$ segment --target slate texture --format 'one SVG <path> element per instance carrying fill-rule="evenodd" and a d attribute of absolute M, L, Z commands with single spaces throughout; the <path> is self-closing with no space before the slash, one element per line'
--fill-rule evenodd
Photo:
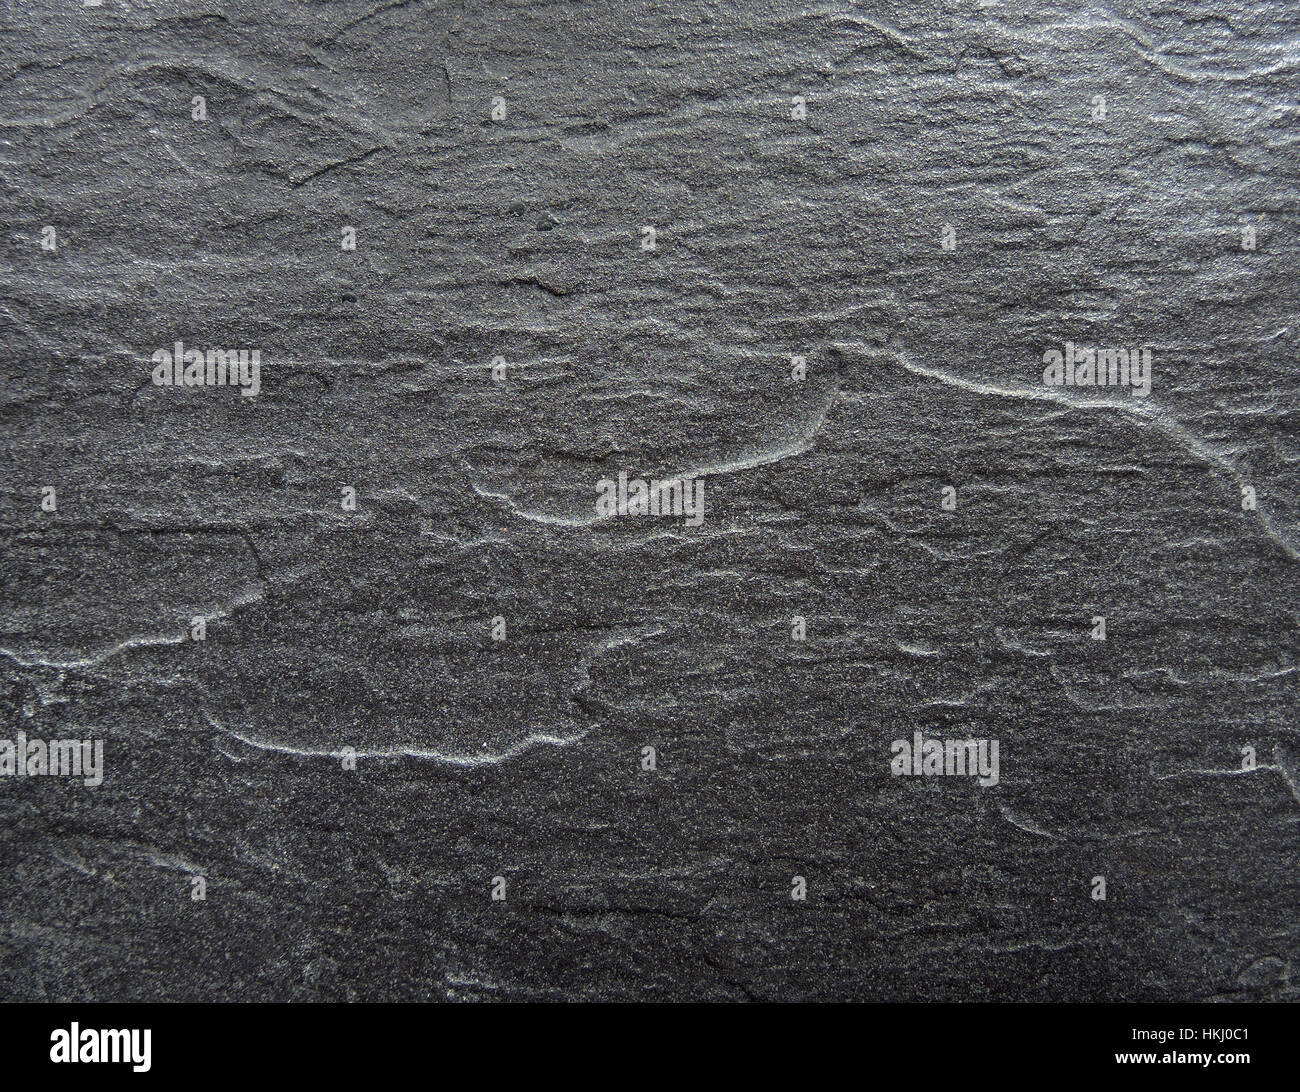
<path fill-rule="evenodd" d="M 821 999 L 1295 1000 L 1300 936 L 1298 695 L 1300 10 L 1282 0 L 1156 3 L 536 2 L 43 1 L 5 4 L 0 35 L 0 378 L 0 737 L 103 739 L 104 783 L 49 776 L 0 778 L 0 998 L 27 1000 Z M 1044 354 L 1066 345 L 1151 348 L 1152 390 L 1044 386 Z M 260 351 L 260 392 L 154 384 L 154 354 L 179 342 Z M 705 521 L 597 515 L 597 481 L 618 476 L 704 479 Z M 915 734 L 1000 741 L 1000 780 L 892 775 L 890 744 Z"/>

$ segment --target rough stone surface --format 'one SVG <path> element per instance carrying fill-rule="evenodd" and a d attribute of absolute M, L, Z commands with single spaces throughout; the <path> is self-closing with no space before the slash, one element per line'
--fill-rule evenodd
<path fill-rule="evenodd" d="M 4 211 L 0 377 L 0 698 L 9 736 L 105 739 L 104 784 L 52 777 L 0 779 L 0 998 L 72 1000 L 767 999 L 1296 1000 L 1300 926 L 1297 668 L 1300 445 L 1298 129 L 1300 11 L 1283 0 L 1131 3 L 445 2 L 45 1 L 5 5 L 0 36 L 0 188 Z M 705 521 L 596 517 L 596 481 L 616 474 L 705 477 Z M 1153 391 L 1044 387 L 1043 353 L 1064 343 L 1152 348 Z M 153 385 L 152 353 L 176 342 L 261 350 L 261 393 Z M 914 734 L 1000 740 L 1000 782 L 891 776 L 891 741 Z"/>

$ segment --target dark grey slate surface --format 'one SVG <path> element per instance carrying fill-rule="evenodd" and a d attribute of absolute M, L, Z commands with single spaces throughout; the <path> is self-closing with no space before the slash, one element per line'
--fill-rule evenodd
<path fill-rule="evenodd" d="M 8 736 L 104 739 L 104 784 L 54 777 L 0 778 L 0 997 L 7 999 L 1297 999 L 1300 738 L 1297 734 L 1298 228 L 1300 12 L 1282 1 L 1092 5 L 989 3 L 254 3 L 7 3 L 0 38 L 0 191 L 3 208 L 0 692 Z M 1066 343 L 1152 348 L 1152 394 L 1044 388 L 1043 352 Z M 595 482 L 616 474 L 706 477 L 705 522 L 595 517 Z M 176 342 L 261 350 L 261 393 L 153 386 L 151 354 Z M 1000 782 L 891 776 L 890 742 L 915 733 L 1000 740 Z"/>

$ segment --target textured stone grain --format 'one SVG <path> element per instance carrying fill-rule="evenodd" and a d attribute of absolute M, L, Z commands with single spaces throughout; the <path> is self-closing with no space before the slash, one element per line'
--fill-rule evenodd
<path fill-rule="evenodd" d="M 0 34 L 0 377 L 0 705 L 10 734 L 106 739 L 108 773 L 97 789 L 59 778 L 0 779 L 0 998 L 38 1000 L 807 999 L 1294 1000 L 1300 924 L 1297 672 L 1300 427 L 1297 93 L 1300 13 L 1280 0 L 1128 4 L 673 2 L 140 2 L 6 4 Z M 1063 343 L 1152 347 L 1152 395 L 1043 387 L 1043 351 Z M 706 477 L 705 523 L 595 517 L 596 480 L 616 474 Z M 153 386 L 150 354 L 176 342 L 262 350 L 261 394 Z M 914 733 L 1001 741 L 1001 783 L 891 777 L 890 742 Z"/>

